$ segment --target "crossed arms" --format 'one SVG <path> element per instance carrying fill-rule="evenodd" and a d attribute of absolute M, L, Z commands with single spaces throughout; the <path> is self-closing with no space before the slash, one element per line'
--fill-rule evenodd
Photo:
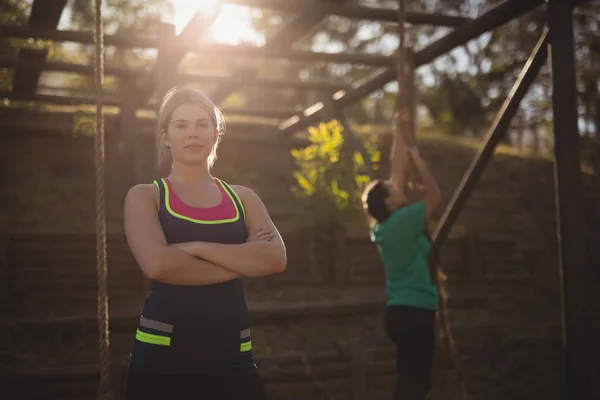
<path fill-rule="evenodd" d="M 284 244 L 261 199 L 250 189 L 239 186 L 234 186 L 244 205 L 247 229 L 250 234 L 247 242 L 240 244 L 227 244 L 203 242 L 193 242 L 168 245 L 158 218 L 158 195 L 154 185 L 135 185 L 128 193 L 125 200 L 124 217 L 125 232 L 129 246 L 137 262 L 145 275 L 152 280 L 175 285 L 204 285 L 224 282 L 241 277 L 259 277 L 284 272 L 286 264 L 286 252 Z"/>

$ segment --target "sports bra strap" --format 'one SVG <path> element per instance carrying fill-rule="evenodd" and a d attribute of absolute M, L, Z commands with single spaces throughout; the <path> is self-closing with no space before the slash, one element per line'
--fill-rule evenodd
<path fill-rule="evenodd" d="M 165 192 L 164 185 L 162 180 L 155 180 L 154 179 L 153 184 L 157 187 L 159 195 L 159 212 L 163 209 L 165 201 L 164 202 L 165 196 Z"/>
<path fill-rule="evenodd" d="M 237 193 L 226 182 L 217 178 L 221 185 L 230 195 L 235 203 L 235 205 L 240 211 L 242 215 L 244 220 L 246 219 L 246 216 L 244 207 L 242 202 Z"/>

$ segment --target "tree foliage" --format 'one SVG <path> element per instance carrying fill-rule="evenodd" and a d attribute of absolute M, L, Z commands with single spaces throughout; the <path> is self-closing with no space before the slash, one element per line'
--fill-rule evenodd
<path fill-rule="evenodd" d="M 370 180 L 365 171 L 365 163 L 369 164 L 373 170 L 377 170 L 379 166 L 381 155 L 375 141 L 369 139 L 366 143 L 366 148 L 369 159 L 365 161 L 357 149 L 352 148 L 343 136 L 343 127 L 336 119 L 308 129 L 309 146 L 291 151 L 296 164 L 296 171 L 294 172 L 295 184 L 292 189 L 300 204 L 303 212 L 299 215 L 302 222 L 311 226 L 327 227 L 338 226 L 348 221 L 355 221 L 362 212 L 362 207 L 360 197 L 365 184 Z"/>

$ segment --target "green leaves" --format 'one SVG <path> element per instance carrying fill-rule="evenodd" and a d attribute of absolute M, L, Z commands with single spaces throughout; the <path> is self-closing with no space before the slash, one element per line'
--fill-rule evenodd
<path fill-rule="evenodd" d="M 296 169 L 294 176 L 296 182 L 292 190 L 300 203 L 303 212 L 298 214 L 302 223 L 314 226 L 328 226 L 346 224 L 348 220 L 355 219 L 362 213 L 361 208 L 360 197 L 363 189 L 370 179 L 365 173 L 365 161 L 358 151 L 350 148 L 344 140 L 343 127 L 337 120 L 332 120 L 326 123 L 321 123 L 315 127 L 310 127 L 308 131 L 310 144 L 304 148 L 291 150 L 291 155 L 295 159 Z M 365 146 L 371 167 L 376 170 L 381 157 L 375 143 L 367 141 Z"/>

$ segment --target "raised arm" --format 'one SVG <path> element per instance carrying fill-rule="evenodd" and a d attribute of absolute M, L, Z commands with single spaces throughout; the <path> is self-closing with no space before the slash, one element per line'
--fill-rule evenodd
<path fill-rule="evenodd" d="M 177 247 L 195 256 L 222 266 L 248 277 L 257 277 L 271 275 L 284 272 L 286 264 L 286 250 L 282 239 L 271 219 L 265 206 L 256 193 L 246 187 L 234 186 L 242 201 L 246 214 L 247 232 L 267 232 L 270 236 L 270 240 L 259 240 L 251 241 L 241 244 L 227 244 L 204 242 L 193 242 L 174 245 Z"/>
<path fill-rule="evenodd" d="M 441 202 L 441 194 L 436 180 L 425 162 L 421 157 L 419 152 L 416 146 L 410 148 L 409 152 L 422 179 L 425 192 L 425 196 L 426 216 L 429 217 L 435 210 Z"/>
<path fill-rule="evenodd" d="M 135 185 L 128 193 L 125 200 L 124 217 L 125 232 L 129 246 L 138 264 L 143 272 L 148 278 L 165 283 L 177 285 L 204 285 L 224 282 L 240 277 L 240 274 L 204 260 L 200 260 L 176 248 L 168 246 L 158 219 L 158 195 L 154 185 Z"/>
<path fill-rule="evenodd" d="M 402 127 L 407 126 L 410 121 L 408 110 L 403 110 L 396 116 L 395 123 L 395 130 L 393 144 L 390 156 L 391 160 L 390 181 L 396 188 L 403 190 L 406 181 L 409 159 L 408 148 L 405 134 L 402 130 Z"/>

